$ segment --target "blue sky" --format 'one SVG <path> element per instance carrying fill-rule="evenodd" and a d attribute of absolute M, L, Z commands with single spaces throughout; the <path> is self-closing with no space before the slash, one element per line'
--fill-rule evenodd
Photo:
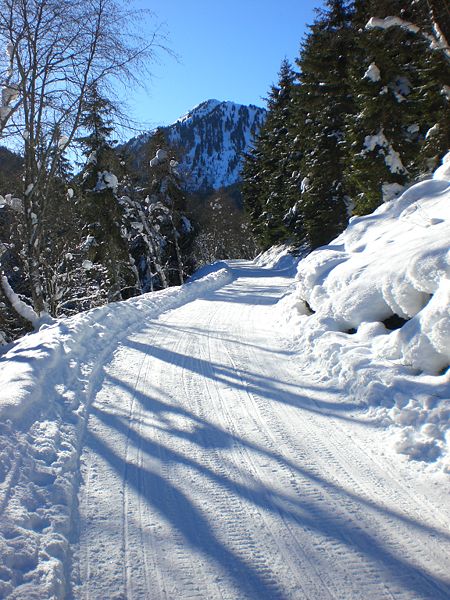
<path fill-rule="evenodd" d="M 152 66 L 153 77 L 148 83 L 146 91 L 138 91 L 127 100 L 135 118 L 145 123 L 144 129 L 171 123 L 194 106 L 207 99 L 230 100 L 240 103 L 264 106 L 264 99 L 271 84 L 275 82 L 281 62 L 285 56 L 292 61 L 298 56 L 301 41 L 307 25 L 314 21 L 314 9 L 323 4 L 318 0 L 227 0 L 223 2 L 215 0 L 138 0 L 137 5 L 152 10 L 156 15 L 157 22 L 164 24 L 169 39 L 168 44 L 171 50 L 179 56 L 179 61 L 167 55 L 160 54 L 160 61 Z M 151 29 L 154 25 L 150 20 L 147 26 Z"/>

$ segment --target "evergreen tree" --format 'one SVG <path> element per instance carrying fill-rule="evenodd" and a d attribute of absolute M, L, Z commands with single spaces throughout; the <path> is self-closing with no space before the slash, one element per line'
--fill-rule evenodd
<path fill-rule="evenodd" d="M 353 47 L 353 32 L 351 28 L 352 11 L 344 0 L 327 0 L 324 11 L 320 11 L 319 15 L 303 45 L 301 55 L 297 63 L 300 69 L 300 83 L 296 96 L 296 127 L 302 154 L 300 170 L 302 176 L 301 199 L 298 208 L 306 240 L 312 248 L 327 243 L 343 230 L 347 221 L 348 196 L 344 184 L 345 153 L 343 149 L 345 121 L 354 109 L 348 78 L 349 63 Z"/>
<path fill-rule="evenodd" d="M 274 243 L 287 239 L 290 234 L 285 221 L 289 210 L 290 178 L 292 174 L 291 148 L 292 142 L 289 126 L 292 116 L 292 102 L 295 74 L 289 62 L 284 60 L 281 66 L 278 79 L 278 84 L 271 87 L 267 101 L 268 114 L 252 149 L 247 155 L 243 170 L 243 192 L 244 202 L 252 224 L 253 231 L 264 249 Z"/>
<path fill-rule="evenodd" d="M 157 248 L 157 255 L 156 259 L 162 267 L 165 281 L 170 285 L 182 284 L 186 276 L 190 270 L 188 257 L 192 240 L 192 228 L 185 214 L 186 210 L 186 197 L 183 190 L 182 179 L 178 169 L 178 162 L 175 150 L 170 146 L 162 129 L 159 129 L 150 139 L 145 149 L 147 168 L 147 188 L 146 209 L 149 222 L 154 233 L 154 243 Z"/>
<path fill-rule="evenodd" d="M 110 136 L 113 131 L 111 117 L 115 109 L 108 100 L 102 97 L 96 85 L 92 85 L 85 100 L 82 126 L 87 134 L 77 139 L 83 146 L 87 160 L 82 177 L 82 214 L 85 225 L 83 229 L 84 239 L 81 246 L 87 260 L 83 261 L 86 270 L 90 270 L 101 288 L 106 288 L 106 296 L 108 301 L 124 299 L 139 293 L 140 289 L 137 272 L 128 244 L 129 237 L 125 213 L 119 199 L 118 191 L 119 179 L 123 174 L 123 166 L 110 140 Z"/>
<path fill-rule="evenodd" d="M 265 180 L 261 169 L 262 161 L 262 154 L 258 147 L 258 142 L 261 138 L 261 131 L 254 147 L 245 155 L 242 170 L 242 193 L 244 208 L 250 223 L 252 232 L 260 247 L 263 248 L 263 242 L 267 225 L 261 216 L 263 212 L 263 193 Z"/>
<path fill-rule="evenodd" d="M 382 202 L 391 199 L 401 192 L 406 184 L 420 174 L 434 168 L 438 159 L 444 152 L 449 139 L 445 134 L 445 107 L 446 101 L 436 77 L 436 70 L 443 67 L 444 60 L 430 51 L 425 40 L 407 29 L 368 30 L 365 25 L 374 14 L 380 18 L 398 14 L 408 21 L 420 22 L 424 17 L 424 3 L 413 3 L 407 8 L 401 0 L 355 1 L 354 27 L 355 31 L 355 51 L 353 56 L 351 84 L 355 101 L 355 111 L 348 119 L 346 137 L 348 156 L 346 170 L 346 181 L 358 214 L 370 212 Z M 441 128 L 436 127 L 432 145 L 426 142 L 427 133 L 438 120 L 442 122 Z"/>

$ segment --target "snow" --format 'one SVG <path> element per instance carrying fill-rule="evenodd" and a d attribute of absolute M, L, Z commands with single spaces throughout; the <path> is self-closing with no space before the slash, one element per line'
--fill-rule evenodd
<path fill-rule="evenodd" d="M 43 327 L 36 333 L 25 337 L 0 356 L 0 496 L 2 511 L 0 518 L 0 597 L 6 597 L 16 588 L 14 598 L 64 598 L 68 583 L 65 578 L 69 557 L 69 537 L 79 476 L 79 456 L 89 400 L 102 371 L 102 363 L 115 348 L 118 336 L 130 328 L 140 328 L 143 321 L 152 319 L 232 280 L 229 268 L 214 269 L 207 277 L 179 288 L 172 288 L 93 310 Z"/>
<path fill-rule="evenodd" d="M 97 244 L 95 237 L 91 235 L 88 235 L 81 245 L 81 248 L 86 251 L 90 249 L 93 246 Z"/>
<path fill-rule="evenodd" d="M 420 478 L 414 468 L 408 473 L 394 456 L 384 455 L 382 432 L 353 411 L 351 401 L 328 382 L 297 371 L 297 358 L 280 341 L 274 321 L 277 300 L 286 292 L 292 280 L 279 264 L 295 262 L 286 248 L 279 248 L 258 259 L 265 267 L 242 261 L 228 263 L 234 276 L 230 282 L 150 322 L 145 320 L 124 336 L 109 361 L 102 361 L 102 385 L 98 385 L 91 408 L 81 460 L 82 483 L 79 494 L 79 538 L 74 547 L 74 598 L 106 598 L 113 589 L 119 598 L 207 598 L 212 600 L 241 598 L 262 600 L 307 598 L 387 600 L 397 596 L 405 600 L 447 600 L 449 589 L 448 498 L 441 495 L 446 483 Z"/>
<path fill-rule="evenodd" d="M 13 290 L 10 285 L 6 276 L 2 274 L 1 279 L 1 284 L 4 292 L 6 296 L 18 314 L 28 321 L 34 325 L 36 325 L 39 319 L 38 315 L 35 312 L 31 306 L 22 301 L 19 297 Z"/>
<path fill-rule="evenodd" d="M 88 260 L 84 260 L 82 263 L 82 268 L 85 270 L 90 270 L 93 268 L 93 264 L 92 261 Z"/>
<path fill-rule="evenodd" d="M 448 152 L 442 160 L 441 166 L 437 169 L 433 175 L 433 179 L 442 180 L 450 181 L 450 152 Z"/>
<path fill-rule="evenodd" d="M 155 157 L 154 157 L 150 160 L 149 165 L 153 168 L 163 163 L 167 160 L 168 156 L 167 151 L 163 149 L 158 149 L 156 152 Z M 170 163 L 172 167 L 172 160 Z"/>
<path fill-rule="evenodd" d="M 367 151 L 374 151 L 376 147 L 379 147 L 379 151 L 384 157 L 384 161 L 391 173 L 396 174 L 403 173 L 405 172 L 405 168 L 402 163 L 399 153 L 393 149 L 392 145 L 390 144 L 385 135 L 382 128 L 377 134 L 365 136 L 364 146 Z"/>
<path fill-rule="evenodd" d="M 384 182 L 382 185 L 382 194 L 383 202 L 388 202 L 399 196 L 405 189 L 405 187 L 397 183 L 392 183 Z"/>
<path fill-rule="evenodd" d="M 381 77 L 381 74 L 380 70 L 376 64 L 376 63 L 372 62 L 367 69 L 363 76 L 364 79 L 368 79 L 375 83 L 376 82 L 380 81 Z"/>
<path fill-rule="evenodd" d="M 195 106 L 187 113 L 178 119 L 177 122 L 181 123 L 185 123 L 193 119 L 193 117 L 202 118 L 206 116 L 216 109 L 221 103 L 221 102 L 215 99 L 211 99 L 198 104 Z"/>
<path fill-rule="evenodd" d="M 159 161 L 163 161 L 167 160 L 168 156 L 167 151 L 166 151 L 163 149 L 158 149 L 156 153 L 156 157 L 158 160 Z"/>
<path fill-rule="evenodd" d="M 281 318 L 290 331 L 295 330 L 295 347 L 302 351 L 302 363 L 325 376 L 331 373 L 337 385 L 342 386 L 357 403 L 370 408 L 370 415 L 394 427 L 396 449 L 414 459 L 432 463 L 434 467 L 450 472 L 449 429 L 450 375 L 448 369 L 450 362 L 450 176 L 448 154 L 432 179 L 414 185 L 400 197 L 379 207 L 373 214 L 362 217 L 353 217 L 346 231 L 327 246 L 316 250 L 299 264 L 295 290 L 280 302 Z M 401 317 L 395 330 L 389 331 L 384 324 L 393 314 Z"/>
<path fill-rule="evenodd" d="M 450 388 L 450 251 L 450 184 L 448 155 L 431 180 L 421 182 L 367 216 L 352 218 L 346 231 L 330 244 L 309 254 L 278 245 L 251 261 L 226 261 L 203 267 L 185 285 L 115 303 L 39 327 L 39 331 L 3 348 L 0 358 L 0 598 L 151 598 L 155 600 L 188 598 L 268 600 L 279 598 L 446 600 L 450 595 L 450 501 L 448 496 Z M 387 330 L 387 324 L 395 312 L 398 329 Z"/>
<path fill-rule="evenodd" d="M 118 178 L 112 173 L 107 171 L 103 171 L 98 173 L 98 178 L 97 183 L 94 189 L 94 191 L 98 192 L 107 189 L 112 189 L 114 193 L 117 191 L 118 183 Z"/>
<path fill-rule="evenodd" d="M 366 25 L 366 29 L 373 29 L 377 28 L 386 30 L 392 27 L 398 27 L 414 34 L 418 34 L 428 41 L 429 47 L 433 50 L 442 51 L 447 58 L 450 58 L 450 48 L 449 48 L 445 37 L 435 22 L 433 22 L 433 35 L 428 33 L 412 22 L 406 21 L 396 16 L 389 16 L 383 19 L 374 17 L 370 18 Z"/>
<path fill-rule="evenodd" d="M 69 138 L 67 136 L 63 135 L 59 138 L 58 143 L 58 149 L 62 151 L 63 150 L 66 148 L 69 142 Z"/>
<path fill-rule="evenodd" d="M 366 25 L 367 29 L 377 28 L 386 29 L 393 27 L 401 27 L 406 29 L 414 33 L 418 33 L 420 31 L 419 27 L 409 22 L 407 22 L 398 17 L 394 16 L 390 16 L 383 19 L 372 17 Z"/>
<path fill-rule="evenodd" d="M 428 139 L 439 133 L 440 128 L 438 123 L 434 125 L 426 132 L 425 138 Z"/>
<path fill-rule="evenodd" d="M 305 252 L 300 251 L 293 248 L 286 244 L 279 245 L 276 245 L 256 257 L 255 261 L 255 265 L 277 271 L 283 271 L 287 275 L 294 275 L 298 264 Z"/>

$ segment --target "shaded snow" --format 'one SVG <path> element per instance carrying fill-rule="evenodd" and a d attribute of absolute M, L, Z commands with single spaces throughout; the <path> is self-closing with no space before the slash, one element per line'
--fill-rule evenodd
<path fill-rule="evenodd" d="M 114 193 L 117 191 L 118 184 L 118 180 L 115 174 L 107 171 L 103 171 L 98 173 L 98 179 L 94 191 L 98 192 L 102 191 L 106 189 L 112 189 Z"/>

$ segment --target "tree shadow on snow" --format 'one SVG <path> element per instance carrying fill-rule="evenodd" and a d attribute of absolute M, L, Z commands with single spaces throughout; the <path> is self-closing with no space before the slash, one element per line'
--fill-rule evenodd
<path fill-rule="evenodd" d="M 393 583 L 421 598 L 446 599 L 450 592 L 448 581 L 440 579 L 423 568 L 408 562 L 408 558 L 398 555 L 398 549 L 386 547 L 382 539 L 382 532 L 372 531 L 356 518 L 351 522 L 325 509 L 324 495 L 346 504 L 351 503 L 365 514 L 373 513 L 413 536 L 415 530 L 445 540 L 448 536 L 398 512 L 394 511 L 322 477 L 306 466 L 288 459 L 281 454 L 252 444 L 233 433 L 225 431 L 181 406 L 164 391 L 164 401 L 155 397 L 158 391 L 143 393 L 117 378 L 107 375 L 116 388 L 126 390 L 156 422 L 145 426 L 145 435 L 134 426 L 125 415 L 113 414 L 107 405 L 103 407 L 92 406 L 92 414 L 101 421 L 106 428 L 118 432 L 145 456 L 173 467 L 191 469 L 208 482 L 263 512 L 270 512 L 282 517 L 284 521 L 318 533 L 321 539 L 336 541 L 345 546 L 357 556 L 365 557 L 388 574 Z M 274 599 L 280 596 L 278 590 L 247 561 L 219 539 L 215 532 L 214 513 L 205 515 L 181 489 L 150 468 L 130 463 L 95 433 L 88 432 L 87 444 L 107 461 L 144 498 L 145 502 L 170 523 L 174 530 L 182 535 L 186 543 L 220 565 L 244 595 L 257 599 Z M 233 476 L 234 470 L 227 451 L 232 447 L 255 453 L 289 470 L 298 478 L 300 492 L 294 497 L 262 482 L 249 474 L 244 483 Z M 198 452 L 184 452 L 175 444 L 175 449 L 157 441 L 161 431 L 196 447 Z M 220 454 L 224 468 L 218 472 L 210 467 L 207 458 L 211 449 Z M 230 383 L 230 375 L 227 369 L 211 366 L 210 377 Z M 313 484 L 321 497 L 300 493 L 304 482 Z M 183 416 L 189 424 L 187 428 L 174 427 L 170 415 Z M 205 377 L 205 364 L 193 366 L 190 358 L 191 368 Z M 162 361 L 168 357 L 159 349 L 151 348 L 151 354 L 159 353 Z M 269 391 L 265 398 L 270 398 L 274 390 Z M 324 568 L 333 569 L 333 562 Z M 259 392 L 263 384 L 258 381 Z M 236 381 L 238 388 L 243 384 Z"/>

